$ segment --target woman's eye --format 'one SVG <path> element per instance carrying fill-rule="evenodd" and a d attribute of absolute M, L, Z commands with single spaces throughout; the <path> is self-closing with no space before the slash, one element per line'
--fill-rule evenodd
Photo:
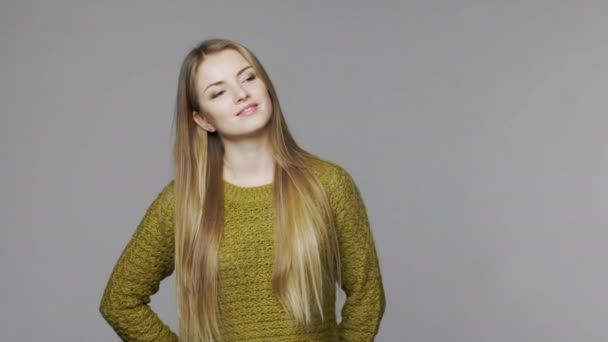
<path fill-rule="evenodd" d="M 251 75 L 245 80 L 250 81 L 251 81 L 255 79 L 255 75 Z"/>
<path fill-rule="evenodd" d="M 224 93 L 223 89 L 222 91 L 220 91 L 212 95 L 212 98 L 215 98 L 219 96 Z"/>

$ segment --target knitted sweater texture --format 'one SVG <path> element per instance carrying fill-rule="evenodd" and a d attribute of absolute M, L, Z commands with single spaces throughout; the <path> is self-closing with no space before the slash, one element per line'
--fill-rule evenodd
<path fill-rule="evenodd" d="M 336 226 L 341 258 L 342 287 L 347 299 L 341 310 L 342 320 L 337 324 L 335 312 L 335 292 L 326 291 L 323 308 L 325 320 L 318 319 L 304 329 L 295 327 L 293 320 L 272 293 L 271 284 L 273 249 L 273 231 L 272 184 L 250 187 L 241 187 L 224 181 L 224 229 L 219 253 L 220 261 L 222 332 L 224 341 L 288 342 L 295 341 L 374 341 L 385 309 L 385 298 L 378 259 L 365 206 L 358 188 L 350 174 L 337 164 L 320 159 L 311 164 L 328 195 Z M 148 342 L 178 341 L 178 337 L 149 306 L 151 296 L 158 292 L 161 281 L 174 272 L 174 204 L 173 181 L 169 181 L 151 203 L 114 267 L 102 297 L 100 309 L 102 315 L 123 341 Z"/>

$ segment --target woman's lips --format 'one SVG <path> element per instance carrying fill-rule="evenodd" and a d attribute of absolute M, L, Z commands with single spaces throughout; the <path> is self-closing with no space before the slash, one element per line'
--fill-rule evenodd
<path fill-rule="evenodd" d="M 256 104 L 252 104 L 247 106 L 237 113 L 237 116 L 247 116 L 255 113 L 257 110 L 258 105 Z"/>

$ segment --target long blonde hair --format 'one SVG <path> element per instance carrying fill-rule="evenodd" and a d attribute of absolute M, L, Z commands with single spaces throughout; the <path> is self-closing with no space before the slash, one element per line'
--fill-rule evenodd
<path fill-rule="evenodd" d="M 221 292 L 219 277 L 219 248 L 222 237 L 224 210 L 224 187 L 222 174 L 224 149 L 219 134 L 206 132 L 193 121 L 192 112 L 201 110 L 195 80 L 198 68 L 206 56 L 228 49 L 236 50 L 250 63 L 266 86 L 272 102 L 272 114 L 266 129 L 275 165 L 273 185 L 273 204 L 275 209 L 274 246 L 274 258 L 272 274 L 272 291 L 299 326 L 311 323 L 316 308 L 323 319 L 324 291 L 335 291 L 335 286 L 340 283 L 340 259 L 336 233 L 328 199 L 318 178 L 307 165 L 309 160 L 316 157 L 298 146 L 288 129 L 273 84 L 255 55 L 243 45 L 227 39 L 210 39 L 202 42 L 188 53 L 184 59 L 179 74 L 174 123 L 176 131 L 174 155 L 175 163 L 174 191 L 175 195 L 175 271 L 180 341 L 221 341 L 221 312 L 218 299 Z"/>

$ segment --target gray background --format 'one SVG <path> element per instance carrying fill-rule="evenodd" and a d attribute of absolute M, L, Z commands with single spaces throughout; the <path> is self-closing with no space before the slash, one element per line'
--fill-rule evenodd
<path fill-rule="evenodd" d="M 608 101 L 608 3 L 604 1 L 416 1 L 395 2 L 331 1 L 272 2 L 132 1 L 2 1 L 0 13 L 0 155 L 2 163 L 0 182 L 0 341 L 107 341 L 119 339 L 98 313 L 99 300 L 113 266 L 148 205 L 171 176 L 171 121 L 179 65 L 186 52 L 200 40 L 217 36 L 235 39 L 250 47 L 260 58 L 275 83 L 291 129 L 305 149 L 343 165 L 352 173 L 364 196 L 378 246 L 388 303 L 377 341 L 605 341 L 608 337 L 607 250 L 608 157 L 606 132 Z M 172 276 L 152 300 L 152 306 L 166 322 L 175 327 Z"/>

